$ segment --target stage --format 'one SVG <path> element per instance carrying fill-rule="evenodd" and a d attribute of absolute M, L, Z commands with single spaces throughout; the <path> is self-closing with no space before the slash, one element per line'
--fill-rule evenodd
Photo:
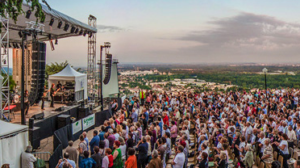
<path fill-rule="evenodd" d="M 30 119 L 33 115 L 38 114 L 42 112 L 44 112 L 44 118 L 46 118 L 52 115 L 57 115 L 57 112 L 53 111 L 57 108 L 59 108 L 63 106 L 67 106 L 65 104 L 61 104 L 55 103 L 54 106 L 55 108 L 50 107 L 50 101 L 45 101 L 45 103 L 44 110 L 41 109 L 41 102 L 37 105 L 30 106 L 28 111 L 28 115 L 26 115 L 26 125 L 28 125 L 29 117 Z M 21 112 L 20 110 L 18 111 L 14 111 L 14 114 L 10 113 L 11 121 L 12 123 L 21 124 Z"/>

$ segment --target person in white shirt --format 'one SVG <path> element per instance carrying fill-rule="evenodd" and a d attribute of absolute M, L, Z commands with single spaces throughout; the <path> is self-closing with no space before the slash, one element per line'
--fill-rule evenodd
<path fill-rule="evenodd" d="M 288 141 L 287 143 L 288 136 L 286 134 L 282 134 L 282 136 L 280 138 L 282 139 L 280 143 L 276 142 L 273 143 L 277 146 L 278 146 L 279 151 L 280 149 L 280 154 L 283 155 L 283 168 L 288 168 L 287 157 L 288 159 L 287 155 L 289 155 L 288 145 Z"/>
<path fill-rule="evenodd" d="M 184 167 L 185 159 L 185 154 L 183 153 L 184 147 L 180 145 L 181 146 L 178 146 L 176 153 L 177 153 L 173 162 L 172 161 L 173 168 L 182 168 Z"/>
<path fill-rule="evenodd" d="M 21 157 L 22 164 L 22 168 L 34 168 L 34 164 L 33 163 L 37 160 L 34 156 L 34 155 L 30 153 L 32 151 L 32 147 L 31 146 L 27 146 L 26 151 L 24 152 L 22 152 Z"/>
<path fill-rule="evenodd" d="M 248 142 L 252 140 L 250 139 L 252 135 L 252 130 L 253 130 L 249 122 L 247 122 L 246 125 L 247 127 L 245 133 L 246 142 Z"/>
<path fill-rule="evenodd" d="M 265 134 L 266 133 L 262 132 L 258 135 L 260 135 L 260 137 L 258 141 L 260 143 L 259 146 L 261 149 L 261 150 L 259 154 L 260 154 L 261 157 L 265 148 Z"/>
<path fill-rule="evenodd" d="M 288 126 L 287 137 L 288 135 L 289 141 L 290 146 L 288 147 L 293 147 L 294 141 L 296 141 L 297 140 L 295 131 L 292 129 L 292 126 Z"/>

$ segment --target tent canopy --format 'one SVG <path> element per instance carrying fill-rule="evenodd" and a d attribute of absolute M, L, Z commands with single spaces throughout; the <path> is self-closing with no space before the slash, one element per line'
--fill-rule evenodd
<path fill-rule="evenodd" d="M 56 79 L 58 77 L 76 77 L 85 76 L 87 75 L 79 72 L 78 72 L 75 70 L 68 64 L 63 70 L 55 74 L 49 76 L 49 79 L 54 79 L 52 78 Z"/>
<path fill-rule="evenodd" d="M 75 70 L 69 65 L 68 65 L 60 72 L 49 76 L 48 84 L 49 88 L 52 84 L 52 83 L 56 83 L 59 81 L 75 81 L 75 92 L 82 90 L 84 90 L 84 99 L 87 99 L 87 75 L 82 73 L 78 72 Z"/>
<path fill-rule="evenodd" d="M 38 33 L 36 38 L 40 40 L 38 41 L 45 41 L 49 40 L 49 39 L 48 35 L 51 34 L 52 38 L 53 39 L 57 39 L 75 36 L 82 36 L 77 33 L 81 30 L 88 32 L 95 33 L 97 33 L 97 29 L 87 24 L 81 22 L 56 10 L 52 8 L 51 9 L 46 6 L 47 5 L 41 4 L 43 12 L 45 13 L 45 20 L 43 24 L 45 25 L 43 34 Z M 30 4 L 24 3 L 23 4 L 22 8 L 24 12 L 25 10 L 25 14 L 19 15 L 16 23 L 11 19 L 9 19 L 9 26 L 10 31 L 9 36 L 10 42 L 21 42 L 22 39 L 19 37 L 18 32 L 21 30 L 25 30 L 27 26 L 26 22 L 35 21 L 36 21 L 36 17 L 34 15 L 35 11 L 32 11 L 30 18 L 26 18 L 25 16 L 27 11 L 30 10 Z M 78 32 L 76 33 L 71 33 L 70 31 L 72 27 L 78 28 Z M 66 24 L 70 25 L 67 31 L 63 30 L 65 25 Z M 53 19 L 54 19 L 53 25 L 51 27 L 49 24 L 52 18 Z M 61 20 L 62 24 L 61 28 L 58 28 L 58 24 Z M 32 36 L 28 36 L 27 40 L 30 41 L 32 40 Z M 3 27 L 2 30 L 2 36 L 3 36 L 5 32 Z"/>
<path fill-rule="evenodd" d="M 0 131 L 0 138 L 6 136 L 10 134 L 21 132 L 28 130 L 28 127 L 23 125 L 14 124 L 10 123 L 0 120 L 0 126 L 1 124 Z"/>

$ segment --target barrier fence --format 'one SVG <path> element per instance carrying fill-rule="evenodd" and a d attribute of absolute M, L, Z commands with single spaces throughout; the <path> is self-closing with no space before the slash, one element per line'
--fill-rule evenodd
<path fill-rule="evenodd" d="M 62 156 L 63 149 L 67 147 L 68 146 L 68 142 L 69 140 L 73 140 L 73 141 L 77 140 L 82 133 L 83 131 L 87 131 L 99 126 L 103 124 L 105 120 L 109 119 L 110 118 L 110 114 L 109 110 L 105 110 L 102 112 L 100 112 L 92 114 L 86 117 L 68 125 L 59 129 L 54 132 L 54 136 L 53 145 L 54 149 L 55 149 L 49 160 L 49 168 L 55 168 L 59 160 Z"/>

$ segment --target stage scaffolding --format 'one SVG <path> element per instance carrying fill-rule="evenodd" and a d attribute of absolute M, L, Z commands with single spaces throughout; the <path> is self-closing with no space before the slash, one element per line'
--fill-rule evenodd
<path fill-rule="evenodd" d="M 10 119 L 10 112 L 11 111 L 7 110 L 4 111 L 5 108 L 9 107 L 10 103 L 9 82 L 9 19 L 4 18 L 0 16 L 0 25 L 1 23 L 0 29 L 2 26 L 2 31 L 5 31 L 0 34 L 0 47 L 1 45 L 0 54 L 0 58 L 1 56 L 0 62 L 1 76 L 4 78 L 2 83 L 2 87 L 0 99 L 0 103 L 2 107 L 1 109 L 0 107 L 0 118 L 2 118 L 4 113 L 8 113 L 8 119 Z M 7 18 L 9 18 L 8 14 L 7 13 Z M 4 102 L 4 106 L 3 104 Z"/>
<path fill-rule="evenodd" d="M 87 65 L 88 91 L 88 96 L 92 102 L 93 100 L 94 102 L 95 98 L 96 88 L 95 87 L 97 75 L 96 68 L 96 39 L 97 33 L 94 33 L 90 36 L 89 34 L 88 43 L 88 56 Z M 97 18 L 91 15 L 90 15 L 88 19 L 88 25 L 94 28 L 96 28 L 97 24 Z"/>

